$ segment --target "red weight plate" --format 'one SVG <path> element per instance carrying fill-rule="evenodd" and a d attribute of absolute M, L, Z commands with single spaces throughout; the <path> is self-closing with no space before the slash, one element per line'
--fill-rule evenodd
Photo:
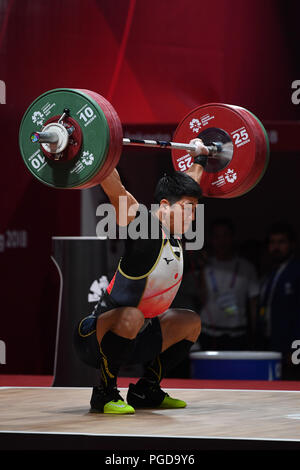
<path fill-rule="evenodd" d="M 256 186 L 263 176 L 267 168 L 269 160 L 269 143 L 266 131 L 264 127 L 257 117 L 252 113 L 244 108 L 238 107 L 233 107 L 240 111 L 239 112 L 243 114 L 244 118 L 248 121 L 249 125 L 253 128 L 256 140 L 256 147 L 257 149 L 255 158 L 255 162 L 249 175 L 246 181 L 239 187 L 237 191 L 232 192 L 228 197 L 237 197 L 242 195 L 250 191 Z"/>
<path fill-rule="evenodd" d="M 187 142 L 196 137 L 201 136 L 201 132 L 211 128 L 215 128 L 220 129 L 230 136 L 233 146 L 233 152 L 231 160 L 223 169 L 213 172 L 204 171 L 200 184 L 204 196 L 225 198 L 234 197 L 231 195 L 246 191 L 249 185 L 255 166 L 258 141 L 257 135 L 257 129 L 251 126 L 249 117 L 241 113 L 239 108 L 229 105 L 217 103 L 211 103 L 211 104 L 200 106 L 189 113 L 180 123 L 175 132 L 173 139 L 176 142 Z M 178 165 L 187 152 L 178 150 L 172 150 L 172 157 L 174 168 L 179 171 L 185 171 Z"/>
<path fill-rule="evenodd" d="M 112 171 L 117 165 L 121 156 L 123 141 L 122 142 L 123 135 L 121 122 L 113 106 L 103 97 L 97 93 L 87 90 L 79 90 L 90 96 L 101 108 L 105 115 L 109 127 L 110 137 L 110 142 L 107 157 L 99 173 L 92 178 L 88 183 L 80 186 L 80 189 L 88 188 L 94 186 L 104 180 Z"/>
<path fill-rule="evenodd" d="M 122 146 L 123 144 L 122 139 L 123 135 L 121 122 L 116 112 L 113 107 L 105 98 L 98 94 L 94 92 L 89 92 L 90 94 L 101 107 L 104 113 L 109 124 L 110 133 L 111 137 L 110 142 L 109 154 L 107 159 L 101 170 L 101 177 L 100 181 L 106 178 L 117 165 L 119 161 L 122 150 Z"/>
<path fill-rule="evenodd" d="M 110 166 L 107 167 L 105 174 L 103 174 L 102 179 L 106 178 L 113 170 L 117 166 L 119 162 L 123 147 L 123 132 L 121 123 L 119 118 L 117 114 L 114 110 L 110 110 L 111 114 L 109 121 L 111 123 L 112 131 L 112 157 L 110 161 Z"/>
<path fill-rule="evenodd" d="M 266 131 L 264 127 L 257 117 L 252 113 L 246 109 L 242 108 L 242 113 L 247 114 L 251 125 L 256 128 L 258 142 L 258 150 L 256 155 L 256 159 L 255 170 L 257 171 L 253 171 L 251 185 L 250 189 L 252 189 L 261 179 L 265 173 L 269 162 L 269 142 L 268 137 Z"/>
<path fill-rule="evenodd" d="M 223 196 L 217 196 L 223 198 L 232 198 L 241 196 L 250 190 L 251 186 L 252 188 L 257 177 L 258 166 L 257 165 L 258 155 L 262 153 L 262 142 L 260 136 L 254 126 L 253 128 L 253 122 L 251 123 L 247 114 L 243 112 L 243 109 L 235 107 L 241 114 L 248 123 L 251 128 L 253 129 L 256 149 L 255 158 L 249 172 L 248 172 L 247 176 L 244 180 L 238 187 L 238 188 L 234 190 L 229 192 Z"/>
<path fill-rule="evenodd" d="M 101 108 L 105 115 L 109 126 L 110 136 L 110 142 L 108 154 L 106 160 L 103 165 L 100 171 L 90 182 L 85 185 L 80 187 L 80 189 L 94 186 L 99 183 L 108 176 L 118 163 L 122 149 L 122 127 L 119 119 L 117 114 L 114 109 L 107 100 L 100 95 L 94 92 L 87 90 L 82 90 L 96 101 Z"/>

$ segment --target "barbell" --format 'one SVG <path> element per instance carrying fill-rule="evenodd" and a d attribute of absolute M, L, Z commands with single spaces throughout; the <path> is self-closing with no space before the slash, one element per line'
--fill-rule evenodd
<path fill-rule="evenodd" d="M 196 145 L 190 142 L 197 137 L 201 139 L 209 151 L 208 160 L 201 178 L 200 185 L 204 196 L 210 197 L 229 198 L 241 196 L 252 189 L 259 182 L 266 170 L 269 158 L 269 146 L 267 134 L 262 124 L 256 116 L 244 108 L 233 105 L 214 103 L 199 106 L 186 115 L 176 129 L 173 138 L 175 142 L 140 139 L 123 138 L 122 124 L 114 108 L 104 97 L 90 90 L 61 88 L 48 91 L 40 96 L 28 107 L 21 121 L 19 133 L 19 144 L 22 157 L 26 166 L 33 176 L 46 185 L 57 188 L 72 189 L 81 189 L 93 187 L 105 179 L 118 164 L 122 151 L 123 145 L 155 147 L 171 149 L 172 161 L 175 171 L 186 171 L 193 163 L 193 154 L 197 149 Z"/>

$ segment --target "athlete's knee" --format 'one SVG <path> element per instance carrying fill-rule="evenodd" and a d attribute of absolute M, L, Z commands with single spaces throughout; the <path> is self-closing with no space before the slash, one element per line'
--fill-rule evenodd
<path fill-rule="evenodd" d="M 195 335 L 199 336 L 201 331 L 201 319 L 199 314 L 192 310 L 188 310 L 186 314 L 187 314 L 187 323 L 189 326 L 190 331 L 191 331 L 196 334 Z"/>
<path fill-rule="evenodd" d="M 196 341 L 201 331 L 201 322 L 200 315 L 194 311 L 189 309 L 172 309 L 167 312 L 160 318 L 161 324 L 162 329 L 165 335 L 174 334 L 177 338 L 179 333 L 184 338 L 190 339 L 192 341 Z"/>
<path fill-rule="evenodd" d="M 194 323 L 197 336 L 199 336 L 201 332 L 201 319 L 199 314 L 195 312 L 193 312 L 194 314 Z"/>
<path fill-rule="evenodd" d="M 125 307 L 121 309 L 120 314 L 118 318 L 118 322 L 117 326 L 119 331 L 125 336 L 129 338 L 135 338 L 138 332 L 142 326 L 144 322 L 144 317 L 141 311 L 134 307 Z"/>
<path fill-rule="evenodd" d="M 189 309 L 183 309 L 178 312 L 181 318 L 182 321 L 183 319 L 184 327 L 182 324 L 182 329 L 184 333 L 185 337 L 185 339 L 187 339 L 193 342 L 197 341 L 201 331 L 201 322 L 200 315 L 194 311 Z"/>

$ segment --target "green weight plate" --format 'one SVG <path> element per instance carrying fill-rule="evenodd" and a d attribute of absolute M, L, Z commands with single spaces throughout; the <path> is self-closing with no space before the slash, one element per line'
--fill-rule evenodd
<path fill-rule="evenodd" d="M 104 113 L 98 103 L 89 95 L 79 90 L 64 88 L 49 91 L 38 97 L 27 109 L 22 119 L 19 132 L 19 144 L 23 160 L 30 172 L 41 182 L 52 187 L 70 189 L 79 187 L 90 181 L 97 174 L 101 174 L 101 169 L 106 160 L 110 142 L 109 126 Z M 82 143 L 80 151 L 72 160 L 64 161 L 55 161 L 44 155 L 39 143 L 32 143 L 30 139 L 31 134 L 42 130 L 43 124 L 54 116 L 62 115 L 65 108 L 70 109 L 70 117 L 79 123 L 82 133 Z"/>

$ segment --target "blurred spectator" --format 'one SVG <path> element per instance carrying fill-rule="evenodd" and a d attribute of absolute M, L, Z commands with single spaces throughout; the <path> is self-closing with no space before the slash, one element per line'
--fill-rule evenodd
<path fill-rule="evenodd" d="M 261 346 L 265 349 L 281 352 L 283 354 L 282 371 L 282 379 L 295 379 L 300 380 L 300 365 L 292 364 L 292 355 L 294 351 L 291 344 L 296 340 L 300 340 L 300 262 L 295 256 L 296 238 L 292 228 L 289 224 L 283 223 L 277 223 L 270 228 L 267 238 L 267 249 L 269 260 L 269 268 L 261 284 L 259 305 L 258 323 L 262 341 L 257 347 Z"/>
<path fill-rule="evenodd" d="M 231 221 L 227 219 L 219 219 L 212 224 L 210 238 L 212 252 L 203 266 L 200 291 L 202 295 L 202 307 L 200 312 L 202 323 L 202 329 L 199 341 L 202 350 L 244 350 L 252 347 L 259 289 L 255 268 L 250 262 L 237 255 L 234 246 L 234 227 Z"/>
<path fill-rule="evenodd" d="M 183 255 L 184 257 L 184 270 L 181 284 L 178 292 L 173 302 L 172 307 L 177 308 L 187 308 L 199 313 L 201 308 L 201 300 L 202 298 L 200 290 L 202 284 L 199 280 L 202 273 L 203 255 L 203 249 L 201 252 L 197 251 L 186 250 Z M 199 257 L 199 252 L 201 254 Z"/>

